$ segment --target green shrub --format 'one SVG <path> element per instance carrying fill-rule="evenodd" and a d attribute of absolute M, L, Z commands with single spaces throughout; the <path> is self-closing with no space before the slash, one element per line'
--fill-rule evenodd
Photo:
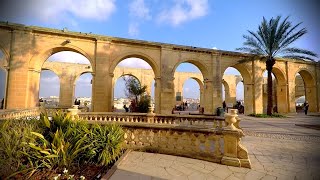
<path fill-rule="evenodd" d="M 122 129 L 119 125 L 112 124 L 102 125 L 98 124 L 90 125 L 85 121 L 77 119 L 72 121 L 70 116 L 57 111 L 50 121 L 46 114 L 41 114 L 40 120 L 26 121 L 21 120 L 13 121 L 5 121 L 0 124 L 0 177 L 13 177 L 18 174 L 23 174 L 24 177 L 31 176 L 33 173 L 43 169 L 50 170 L 61 170 L 64 168 L 80 167 L 89 163 L 103 166 L 108 164 L 116 159 L 122 153 L 122 145 L 124 138 L 124 133 Z"/>
<path fill-rule="evenodd" d="M 147 113 L 149 111 L 149 107 L 151 102 L 151 99 L 149 95 L 144 95 L 142 96 L 141 97 L 139 103 L 138 101 L 138 105 L 137 109 L 138 107 L 138 112 L 145 113 Z"/>
<path fill-rule="evenodd" d="M 266 114 L 251 114 L 247 115 L 250 116 L 260 118 L 274 118 L 272 117 L 279 118 L 286 118 L 286 116 L 280 114 L 276 114 L 277 113 L 270 115 L 270 116 Z"/>
<path fill-rule="evenodd" d="M 121 155 L 122 149 L 122 144 L 124 140 L 124 132 L 120 126 L 116 124 L 102 125 L 97 124 L 93 124 L 90 130 L 89 140 L 92 144 L 93 143 L 92 147 L 87 154 L 91 160 L 91 162 L 95 162 L 100 165 L 106 165 L 113 161 L 119 156 Z"/>
<path fill-rule="evenodd" d="M 35 141 L 34 139 L 30 139 L 29 136 L 33 131 L 40 131 L 39 127 L 35 120 L 6 120 L 0 122 L 0 179 L 3 178 L 8 177 L 12 174 L 16 172 L 23 172 L 26 174 L 34 169 L 34 164 L 30 163 L 27 154 L 31 154 L 35 152 L 35 150 L 24 144 L 27 143 L 34 143 Z"/>

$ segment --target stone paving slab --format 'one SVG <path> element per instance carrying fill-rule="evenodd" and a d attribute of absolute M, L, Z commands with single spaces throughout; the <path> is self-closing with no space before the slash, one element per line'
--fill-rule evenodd
<path fill-rule="evenodd" d="M 268 180 L 307 180 L 320 179 L 320 145 L 318 141 L 308 140 L 303 140 L 294 137 L 305 136 L 317 136 L 320 131 L 313 131 L 307 128 L 295 126 L 294 123 L 320 123 L 320 119 L 317 117 L 296 116 L 289 119 L 259 119 L 242 117 L 242 122 L 244 131 L 254 132 L 250 135 L 242 138 L 242 142 L 248 150 L 250 159 L 252 164 L 252 169 L 234 167 L 193 159 L 168 155 L 133 151 L 128 153 L 127 157 L 120 162 L 115 172 L 111 178 L 112 180 L 139 179 L 198 179 L 247 180 L 253 180 L 257 179 Z M 282 139 L 270 132 L 273 126 L 279 135 L 294 136 L 290 139 L 286 138 Z M 257 136 L 255 133 L 272 134 L 267 137 Z"/>

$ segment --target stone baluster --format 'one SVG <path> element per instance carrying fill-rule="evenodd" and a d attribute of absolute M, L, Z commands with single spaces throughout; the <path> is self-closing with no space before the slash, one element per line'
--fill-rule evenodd
<path fill-rule="evenodd" d="M 238 117 L 236 109 L 231 109 L 230 112 L 225 114 L 225 119 L 228 124 L 226 127 L 223 127 L 222 134 L 223 134 L 224 146 L 224 153 L 221 162 L 222 164 L 240 167 L 244 167 L 251 168 L 251 164 L 249 159 L 248 156 L 248 152 L 240 143 L 241 137 L 245 136 L 244 135 L 243 131 L 235 126 L 234 125 L 237 121 Z"/>

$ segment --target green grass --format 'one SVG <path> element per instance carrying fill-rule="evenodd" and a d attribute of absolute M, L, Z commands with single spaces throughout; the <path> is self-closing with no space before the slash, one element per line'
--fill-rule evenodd
<path fill-rule="evenodd" d="M 274 114 L 270 115 L 264 114 L 250 114 L 247 116 L 250 116 L 260 118 L 286 118 L 286 116 L 279 114 Z"/>

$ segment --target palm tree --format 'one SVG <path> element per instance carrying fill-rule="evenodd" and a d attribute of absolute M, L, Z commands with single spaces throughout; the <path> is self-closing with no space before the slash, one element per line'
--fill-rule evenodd
<path fill-rule="evenodd" d="M 266 62 L 266 67 L 268 75 L 267 84 L 268 101 L 267 110 L 267 114 L 272 116 L 272 104 L 273 106 L 272 97 L 272 68 L 276 62 L 276 58 L 279 57 L 291 59 L 305 60 L 309 60 L 314 61 L 311 57 L 317 57 L 317 54 L 313 53 L 313 52 L 295 47 L 289 47 L 292 43 L 308 32 L 305 28 L 298 30 L 298 28 L 301 24 L 294 25 L 287 19 L 290 17 L 286 17 L 282 22 L 280 22 L 281 16 L 277 16 L 276 18 L 271 18 L 268 22 L 263 16 L 263 20 L 259 26 L 257 32 L 249 31 L 249 35 L 244 35 L 245 42 L 243 43 L 244 47 L 236 49 L 241 51 L 253 54 L 254 58 L 258 57 Z"/>

